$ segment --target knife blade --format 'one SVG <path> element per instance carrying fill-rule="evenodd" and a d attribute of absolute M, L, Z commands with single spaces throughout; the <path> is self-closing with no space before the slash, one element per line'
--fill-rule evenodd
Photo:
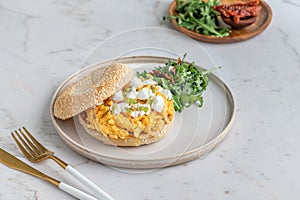
<path fill-rule="evenodd" d="M 54 185 L 58 187 L 58 186 L 60 182 L 57 180 L 51 177 L 50 177 L 43 173 L 39 171 L 28 165 L 14 156 L 7 152 L 1 148 L 0 149 L 0 162 L 1 162 L 5 165 L 13 169 L 29 174 L 45 180 Z"/>
<path fill-rule="evenodd" d="M 80 199 L 93 200 L 97 200 L 97 199 L 67 184 L 59 181 L 41 172 L 25 163 L 1 148 L 0 149 L 0 162 L 9 167 L 16 170 L 29 174 L 42 179 L 54 185 L 60 189 Z"/>
<path fill-rule="evenodd" d="M 58 187 L 60 182 L 57 180 L 51 177 L 50 177 L 43 173 L 39 171 L 28 165 L 14 156 L 10 154 L 1 148 L 0 149 L 0 162 L 7 166 L 16 170 L 21 171 L 28 174 L 32 175 L 47 181 L 54 185 Z"/>

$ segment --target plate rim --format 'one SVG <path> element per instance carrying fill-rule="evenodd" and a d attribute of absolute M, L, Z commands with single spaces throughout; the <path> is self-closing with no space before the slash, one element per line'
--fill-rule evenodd
<path fill-rule="evenodd" d="M 53 113 L 53 106 L 56 98 L 59 93 L 64 86 L 72 79 L 79 74 L 94 67 L 98 65 L 102 65 L 109 62 L 114 62 L 122 60 L 131 60 L 131 63 L 138 62 L 138 59 L 143 59 L 150 60 L 147 62 L 155 62 L 154 59 L 163 61 L 161 60 L 175 59 L 173 58 L 158 56 L 129 56 L 113 59 L 108 59 L 92 64 L 81 69 L 71 75 L 61 83 L 53 94 L 50 105 L 50 114 L 52 123 L 59 135 L 65 143 L 78 153 L 87 157 L 93 159 L 92 156 L 98 156 L 111 160 L 133 162 L 148 162 L 161 161 L 171 159 L 179 159 L 200 151 L 206 148 L 211 147 L 211 148 L 208 152 L 192 158 L 187 160 L 183 162 L 175 163 L 167 166 L 180 164 L 197 158 L 201 157 L 210 152 L 223 141 L 230 131 L 233 125 L 235 119 L 236 113 L 236 102 L 235 97 L 230 87 L 220 78 L 212 73 L 208 75 L 218 82 L 217 85 L 224 87 L 224 92 L 226 95 L 230 104 L 231 110 L 230 108 L 231 113 L 229 116 L 230 120 L 225 125 L 221 132 L 215 137 L 205 144 L 193 149 L 177 155 L 162 158 L 150 159 L 128 159 L 108 156 L 104 154 L 87 149 L 82 143 L 79 144 L 66 135 L 59 125 L 56 120 Z M 78 152 L 78 148 L 83 152 Z M 93 154 L 91 156 L 85 154 Z M 103 163 L 97 159 L 96 161 Z M 113 165 L 118 167 L 121 165 Z M 205 68 L 199 67 L 203 70 Z M 74 120 L 73 118 L 70 119 Z M 76 148 L 77 150 L 73 149 Z"/>
<path fill-rule="evenodd" d="M 177 23 L 175 19 L 170 19 L 171 24 L 178 30 L 182 33 L 186 35 L 199 41 L 201 41 L 211 43 L 222 44 L 240 42 L 250 39 L 258 35 L 266 29 L 270 24 L 272 20 L 272 10 L 270 6 L 263 0 L 260 0 L 260 5 L 264 7 L 267 11 L 268 16 L 267 18 L 260 28 L 259 27 L 255 33 L 255 31 L 251 32 L 247 38 L 242 38 L 243 34 L 241 34 L 237 36 L 232 36 L 222 37 L 208 36 L 201 34 L 195 33 L 197 32 L 192 31 L 180 26 L 177 26 Z M 174 8 L 177 0 L 173 0 L 170 5 L 168 10 L 168 14 L 170 15 L 174 12 Z M 236 31 L 233 28 L 232 31 Z"/>

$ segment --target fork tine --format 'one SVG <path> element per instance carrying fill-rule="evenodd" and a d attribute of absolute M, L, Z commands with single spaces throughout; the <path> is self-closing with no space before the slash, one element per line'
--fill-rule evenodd
<path fill-rule="evenodd" d="M 36 150 L 32 148 L 31 144 L 29 144 L 24 140 L 24 138 L 26 139 L 28 138 L 24 137 L 24 136 L 20 130 L 21 129 L 17 130 L 19 131 L 15 130 L 15 134 L 18 136 L 16 138 L 20 140 L 18 141 L 22 144 L 23 148 L 27 149 L 27 153 L 28 151 L 32 156 L 36 156 L 38 155 L 38 151 L 36 151 Z"/>
<path fill-rule="evenodd" d="M 30 138 L 33 143 L 40 148 L 43 152 L 48 151 L 48 149 L 47 149 L 35 139 L 25 127 L 21 127 L 25 130 L 26 133 Z"/>
<path fill-rule="evenodd" d="M 11 134 L 13 138 L 17 144 L 19 148 L 23 153 L 26 158 L 30 160 L 32 159 L 32 152 L 28 152 L 19 141 L 20 136 L 17 132 L 16 130 L 15 133 L 11 132 Z M 26 148 L 30 151 L 30 150 L 32 151 L 30 148 Z"/>
<path fill-rule="evenodd" d="M 18 129 L 21 134 L 23 139 L 25 139 L 26 142 L 31 148 L 35 153 L 37 156 L 39 153 L 43 153 L 43 151 L 36 146 L 23 131 L 19 128 L 20 129 Z"/>

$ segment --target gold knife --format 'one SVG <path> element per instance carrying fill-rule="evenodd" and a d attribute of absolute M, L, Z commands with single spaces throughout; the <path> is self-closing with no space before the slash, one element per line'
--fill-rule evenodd
<path fill-rule="evenodd" d="M 1 148 L 0 149 L 0 162 L 9 167 L 16 170 L 29 174 L 42 179 L 54 185 L 60 189 L 68 193 L 77 198 L 87 200 L 97 200 L 96 198 L 77 189 L 65 183 L 59 181 L 39 171 L 28 165 L 14 156 L 10 154 Z"/>

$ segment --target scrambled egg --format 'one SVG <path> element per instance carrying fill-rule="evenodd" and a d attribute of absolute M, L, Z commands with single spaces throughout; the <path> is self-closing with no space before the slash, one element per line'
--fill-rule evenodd
<path fill-rule="evenodd" d="M 106 136 L 115 139 L 127 139 L 131 137 L 141 137 L 145 134 L 155 135 L 167 124 L 171 123 L 174 117 L 175 112 L 172 99 L 166 95 L 166 91 L 157 85 L 140 85 L 136 87 L 128 85 L 122 89 L 122 94 L 125 99 L 122 99 L 119 91 L 118 98 L 111 97 L 107 99 L 100 105 L 98 105 L 86 111 L 89 128 L 91 128 L 101 132 Z M 149 90 L 149 94 L 146 99 L 142 94 L 140 96 L 142 89 L 144 93 Z M 133 98 L 136 93 L 136 99 L 131 99 Z M 129 94 L 131 98 L 126 98 Z M 141 99 L 137 98 L 142 95 Z M 117 98 L 117 102 L 113 100 Z M 159 100 L 162 101 L 159 105 Z M 119 107 L 118 111 L 115 110 Z"/>

